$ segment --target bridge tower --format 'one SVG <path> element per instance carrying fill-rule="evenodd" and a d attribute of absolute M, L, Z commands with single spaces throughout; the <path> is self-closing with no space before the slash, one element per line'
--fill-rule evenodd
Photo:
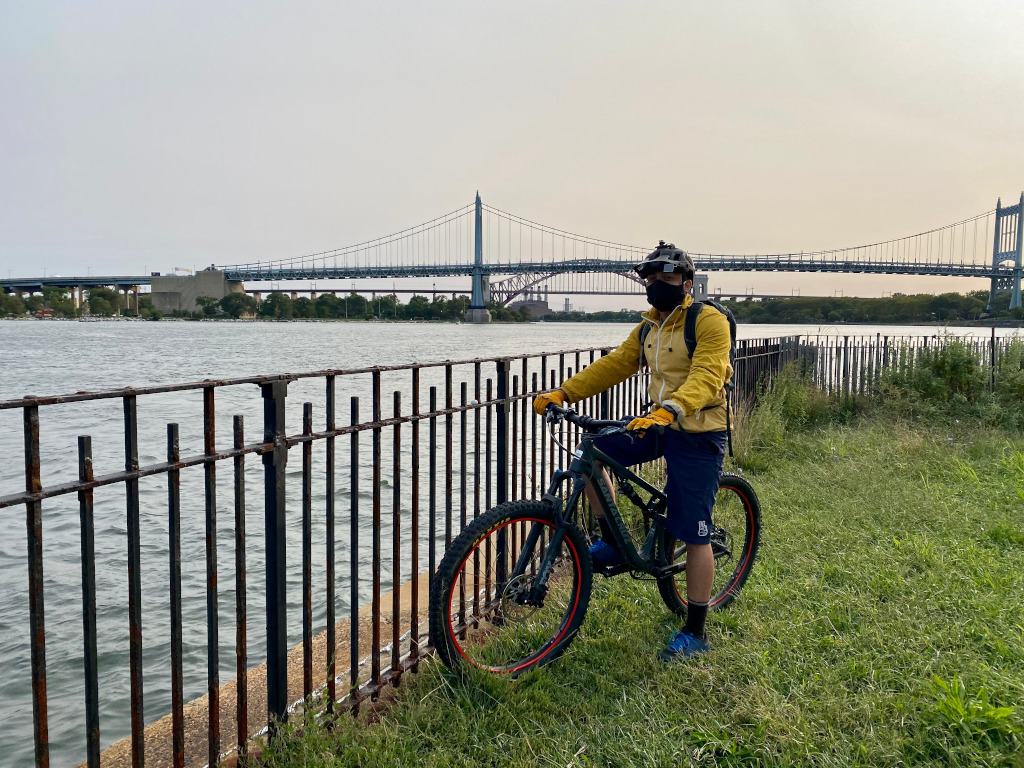
<path fill-rule="evenodd" d="M 482 204 L 479 192 L 477 192 L 475 202 L 474 263 L 472 273 L 472 293 L 470 306 L 465 315 L 465 321 L 476 323 L 486 323 L 491 321 L 490 313 L 486 307 L 488 281 L 483 269 L 482 216 Z"/>
<path fill-rule="evenodd" d="M 1005 207 L 1001 206 L 1001 199 L 997 201 L 993 253 L 993 267 L 997 268 L 1007 262 L 1011 262 L 1013 267 L 1013 275 L 1008 277 L 992 277 L 991 288 L 987 309 L 988 313 L 993 310 L 997 292 L 1003 290 L 1011 290 L 1010 309 L 1022 307 L 1021 285 L 1022 277 L 1022 252 L 1024 252 L 1024 192 L 1017 205 Z"/>

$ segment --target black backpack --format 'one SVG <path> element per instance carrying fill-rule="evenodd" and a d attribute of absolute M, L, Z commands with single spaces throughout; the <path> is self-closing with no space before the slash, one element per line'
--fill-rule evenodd
<path fill-rule="evenodd" d="M 709 305 L 725 316 L 729 323 L 731 343 L 729 355 L 730 364 L 734 372 L 734 377 L 724 384 L 726 392 L 728 449 L 730 458 L 733 454 L 732 447 L 730 410 L 731 410 L 731 394 L 734 389 L 737 327 L 735 318 L 731 310 L 714 300 L 706 299 L 702 301 L 694 301 L 688 309 L 684 323 L 684 341 L 688 355 L 692 359 L 697 345 L 696 332 L 696 320 L 705 305 Z M 649 323 L 644 322 L 641 327 L 639 333 L 640 352 L 639 363 L 641 367 L 646 363 L 644 352 L 645 341 L 652 327 Z"/>

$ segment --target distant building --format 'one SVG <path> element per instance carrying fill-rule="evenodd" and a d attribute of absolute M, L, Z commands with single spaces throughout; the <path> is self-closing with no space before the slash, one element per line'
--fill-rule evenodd
<path fill-rule="evenodd" d="M 693 282 L 692 295 L 695 301 L 700 301 L 706 299 L 708 296 L 708 283 L 709 279 L 707 275 L 696 274 Z"/>
<path fill-rule="evenodd" d="M 525 310 L 532 319 L 539 319 L 553 314 L 546 300 L 531 300 L 523 299 L 513 303 L 508 307 L 513 310 Z"/>
<path fill-rule="evenodd" d="M 533 320 L 540 319 L 548 316 L 554 313 L 548 303 L 548 294 L 546 290 L 538 288 L 529 288 L 524 291 L 521 298 L 509 305 L 509 309 L 517 311 L 520 310 L 525 310 Z"/>
<path fill-rule="evenodd" d="M 243 282 L 226 279 L 223 271 L 216 270 L 211 267 L 201 271 L 194 275 L 182 276 L 151 276 L 151 294 L 154 307 L 164 313 L 169 314 L 176 311 L 193 312 L 199 308 L 196 299 L 201 296 L 207 296 L 218 300 L 234 292 L 244 292 Z"/>

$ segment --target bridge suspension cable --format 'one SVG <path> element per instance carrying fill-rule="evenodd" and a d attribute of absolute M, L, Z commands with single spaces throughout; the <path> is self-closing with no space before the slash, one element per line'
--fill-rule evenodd
<path fill-rule="evenodd" d="M 954 275 L 992 278 L 991 251 L 995 211 L 989 211 L 954 223 L 910 235 L 852 247 L 794 252 L 755 254 L 728 254 L 690 250 L 699 271 L 814 271 Z M 471 274 L 474 268 L 476 203 L 395 233 L 337 249 L 271 261 L 221 266 L 233 279 L 259 281 L 402 277 L 439 277 Z M 578 272 L 604 272 L 630 276 L 630 268 L 653 249 L 653 245 L 632 245 L 569 232 L 481 203 L 479 208 L 483 273 L 490 275 L 525 276 L 503 290 L 511 296 L 531 285 L 536 285 L 545 273 Z M 677 235 L 676 242 L 683 248 L 688 244 Z"/>
<path fill-rule="evenodd" d="M 326 251 L 276 260 L 217 266 L 221 270 L 250 272 L 257 271 L 273 272 L 283 270 L 315 271 L 335 268 L 346 269 L 404 265 L 461 264 L 472 261 L 473 217 L 475 207 L 471 204 L 426 222 L 388 235 L 352 245 Z"/>
<path fill-rule="evenodd" d="M 910 235 L 862 245 L 842 248 L 757 254 L 732 254 L 688 250 L 697 261 L 803 259 L 829 262 L 852 261 L 886 263 L 951 264 L 987 264 L 991 258 L 990 232 L 995 211 L 991 210 L 954 223 Z M 490 263 L 502 264 L 520 262 L 541 263 L 599 259 L 609 261 L 638 261 L 655 247 L 653 243 L 649 246 L 630 245 L 577 234 L 538 223 L 495 208 L 484 203 L 484 261 Z M 677 240 L 677 244 L 685 248 L 685 244 Z"/>
<path fill-rule="evenodd" d="M 502 263 L 507 261 L 530 262 L 558 262 L 597 259 L 612 261 L 638 261 L 652 251 L 652 247 L 630 245 L 577 234 L 535 222 L 506 212 L 484 203 L 484 261 Z"/>

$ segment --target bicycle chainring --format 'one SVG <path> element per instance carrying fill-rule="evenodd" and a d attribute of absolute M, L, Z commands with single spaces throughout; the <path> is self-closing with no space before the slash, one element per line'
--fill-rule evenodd
<path fill-rule="evenodd" d="M 732 560 L 733 554 L 733 536 L 726 529 L 713 525 L 710 540 L 716 559 L 727 557 Z"/>

